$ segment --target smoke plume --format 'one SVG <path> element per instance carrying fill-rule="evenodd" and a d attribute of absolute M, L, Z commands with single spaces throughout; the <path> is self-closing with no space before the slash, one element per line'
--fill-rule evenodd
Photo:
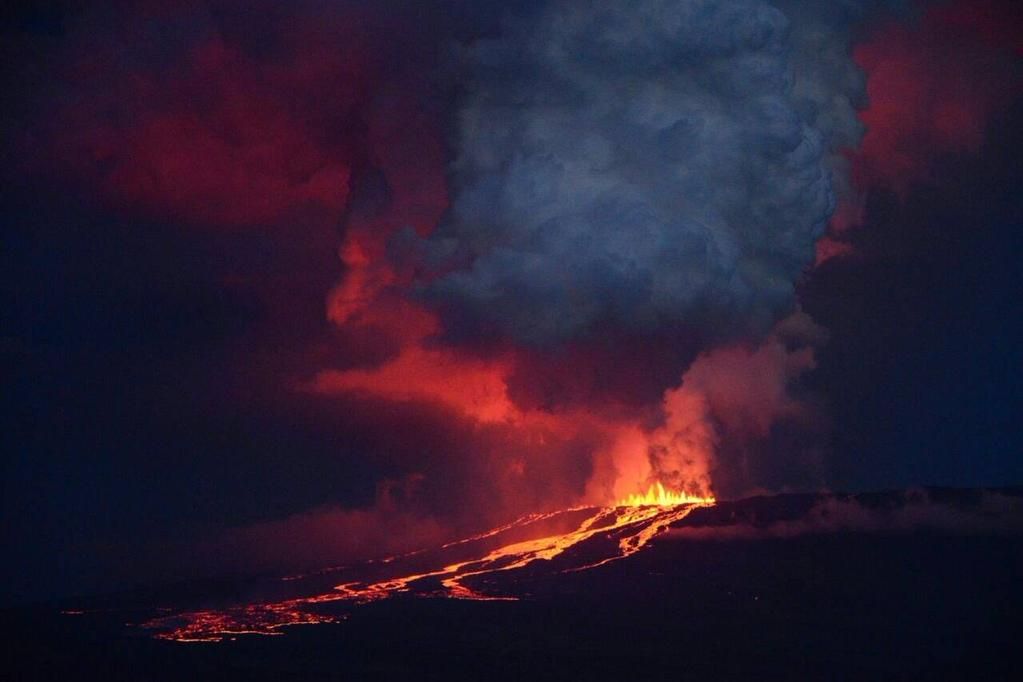
<path fill-rule="evenodd" d="M 837 150 L 857 144 L 861 131 L 853 106 L 862 99 L 864 79 L 850 57 L 847 33 L 855 11 L 817 10 L 808 3 L 777 3 L 749 0 L 614 3 L 554 1 L 507 21 L 502 36 L 468 46 L 459 54 L 469 77 L 455 121 L 451 211 L 423 244 L 406 232 L 399 251 L 413 254 L 427 274 L 425 297 L 442 310 L 454 337 L 496 332 L 527 344 L 545 346 L 590 335 L 606 325 L 644 333 L 683 327 L 709 342 L 761 336 L 794 305 L 794 281 L 813 259 L 814 246 L 834 208 L 836 186 L 844 186 Z"/>
<path fill-rule="evenodd" d="M 609 2 L 554 0 L 510 10 L 496 35 L 461 44 L 451 57 L 460 92 L 450 117 L 449 208 L 434 230 L 408 226 L 389 239 L 390 266 L 377 290 L 411 285 L 412 297 L 439 315 L 431 336 L 409 342 L 397 358 L 378 367 L 319 375 L 320 391 L 368 389 L 406 399 L 437 399 L 451 406 L 470 397 L 480 421 L 579 422 L 579 408 L 598 413 L 608 445 L 594 452 L 588 496 L 615 495 L 656 480 L 675 489 L 706 495 L 720 478 L 731 495 L 757 488 L 771 464 L 763 463 L 778 422 L 806 419 L 816 409 L 789 395 L 790 388 L 813 364 L 814 341 L 793 341 L 784 326 L 815 327 L 796 307 L 795 284 L 810 265 L 838 198 L 851 194 L 845 151 L 858 145 L 864 131 L 856 110 L 865 103 L 865 77 L 853 59 L 852 36 L 869 14 L 894 3 L 856 2 L 838 5 L 762 0 Z M 468 358 L 460 347 L 481 345 L 500 349 Z M 400 377 L 435 377 L 427 382 L 402 382 Z M 364 294 L 354 275 L 346 283 Z"/>

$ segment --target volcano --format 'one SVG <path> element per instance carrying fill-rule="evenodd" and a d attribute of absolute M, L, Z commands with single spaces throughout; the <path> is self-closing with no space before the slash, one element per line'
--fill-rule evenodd
<path fill-rule="evenodd" d="M 619 679 L 643 666 L 643 677 L 661 679 L 776 677 L 828 679 L 1013 678 L 1020 665 L 1016 648 L 1023 623 L 1023 489 L 971 490 L 923 489 L 858 495 L 792 494 L 732 501 L 692 500 L 650 504 L 646 497 L 613 507 L 583 507 L 529 515 L 473 537 L 404 555 L 295 575 L 184 583 L 6 612 L 21 679 L 315 679 Z"/>

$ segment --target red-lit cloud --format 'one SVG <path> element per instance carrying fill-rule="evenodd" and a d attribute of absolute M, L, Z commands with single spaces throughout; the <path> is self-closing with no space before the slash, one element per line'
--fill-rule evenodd
<path fill-rule="evenodd" d="M 989 120 L 1022 91 L 1018 60 L 1023 50 L 1020 14 L 1014 3 L 985 0 L 980 2 L 960 1 L 930 5 L 917 20 L 891 19 L 869 31 L 866 39 L 854 48 L 854 59 L 867 75 L 868 105 L 859 115 L 867 130 L 859 148 L 850 152 L 855 196 L 844 197 L 832 219 L 830 234 L 817 244 L 817 263 L 853 252 L 852 246 L 842 240 L 842 233 L 862 220 L 862 197 L 872 188 L 883 187 L 903 195 L 915 183 L 941 183 L 941 177 L 935 175 L 935 160 L 949 153 L 978 153 Z"/>
<path fill-rule="evenodd" d="M 994 26 L 1012 27 L 1014 11 L 1009 4 L 990 2 L 958 2 L 946 6 L 938 5 L 926 11 L 918 26 L 892 22 L 873 32 L 869 39 L 855 48 L 854 57 L 867 74 L 868 107 L 860 114 L 867 130 L 854 164 L 854 178 L 861 188 L 880 183 L 902 192 L 910 183 L 936 179 L 928 177 L 934 157 L 950 152 L 976 152 L 982 142 L 986 123 L 993 112 L 1004 105 L 1020 86 L 1013 62 L 1021 47 L 993 30 Z"/>
<path fill-rule="evenodd" d="M 81 106 L 68 113 L 66 152 L 87 184 L 93 184 L 108 204 L 144 216 L 221 227 L 270 224 L 290 211 L 311 203 L 339 213 L 347 196 L 351 152 L 339 145 L 331 146 L 324 138 L 328 131 L 306 120 L 288 92 L 307 86 L 323 90 L 333 102 L 324 105 L 341 116 L 353 114 L 358 77 L 339 68 L 303 73 L 309 66 L 296 56 L 294 64 L 268 66 L 260 64 L 217 36 L 197 44 L 160 72 L 129 72 L 106 93 L 98 92 L 87 97 Z M 118 68 L 97 55 L 94 63 L 76 66 L 85 86 L 93 72 Z"/>
<path fill-rule="evenodd" d="M 377 34 L 403 35 L 403 28 L 369 12 L 346 6 L 299 11 L 276 24 L 269 5 L 259 25 L 238 28 L 241 19 L 217 3 L 179 3 L 165 7 L 136 7 L 110 32 L 98 36 L 85 31 L 74 35 L 59 77 L 67 83 L 70 99 L 52 115 L 46 141 L 53 162 L 76 177 L 82 188 L 101 197 L 108 207 L 132 216 L 218 228 L 239 228 L 283 224 L 316 210 L 336 225 L 347 207 L 356 175 L 369 166 L 385 174 L 391 198 L 390 219 L 420 227 L 435 222 L 445 203 L 440 136 L 436 121 L 421 107 L 422 83 L 403 71 L 384 68 L 396 48 Z M 355 219 L 350 226 L 363 249 L 374 250 L 385 238 L 373 220 Z"/>

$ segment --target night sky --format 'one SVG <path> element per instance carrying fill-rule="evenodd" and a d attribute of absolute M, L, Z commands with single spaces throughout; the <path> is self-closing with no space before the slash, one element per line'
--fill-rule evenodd
<path fill-rule="evenodd" d="M 734 498 L 765 492 L 1023 484 L 1023 318 L 1020 314 L 1023 185 L 1023 27 L 1018 3 L 989 0 L 922 3 L 708 0 L 659 3 L 302 0 L 292 3 L 181 0 L 177 2 L 25 2 L 2 9 L 2 273 L 4 602 L 19 602 L 188 577 L 306 567 L 419 547 L 537 510 L 606 502 L 657 479 L 676 489 Z"/>

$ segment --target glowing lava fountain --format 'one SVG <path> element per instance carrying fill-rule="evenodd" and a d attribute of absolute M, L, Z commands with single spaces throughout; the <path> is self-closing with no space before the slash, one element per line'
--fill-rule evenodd
<path fill-rule="evenodd" d="M 712 497 L 704 497 L 696 496 L 683 492 L 674 492 L 666 490 L 659 481 L 649 487 L 645 495 L 633 494 L 618 502 L 616 506 L 626 506 L 630 507 L 655 505 L 660 506 L 675 506 L 685 504 L 701 505 L 712 504 L 716 500 Z"/>
<path fill-rule="evenodd" d="M 643 495 L 635 494 L 609 507 L 579 507 L 556 512 L 531 514 L 492 531 L 443 546 L 435 551 L 437 568 L 404 574 L 397 568 L 405 561 L 430 559 L 430 552 L 423 551 L 367 563 L 367 567 L 387 569 L 387 574 L 366 580 L 348 580 L 326 591 L 308 596 L 246 605 L 217 610 L 192 611 L 150 620 L 142 626 L 157 631 L 158 638 L 180 641 L 217 641 L 236 634 L 279 634 L 285 626 L 339 621 L 346 616 L 335 609 L 345 603 L 355 605 L 401 595 L 479 600 L 517 600 L 512 579 L 496 589 L 493 584 L 496 574 L 514 576 L 514 572 L 540 560 L 548 562 L 552 574 L 589 570 L 625 558 L 644 549 L 657 534 L 688 516 L 694 509 L 714 505 L 715 499 L 668 491 L 658 482 Z M 549 527 L 571 522 L 568 532 L 550 532 Z M 511 537 L 528 537 L 536 533 L 541 537 L 507 542 Z M 308 576 L 288 577 L 290 584 Z"/>

